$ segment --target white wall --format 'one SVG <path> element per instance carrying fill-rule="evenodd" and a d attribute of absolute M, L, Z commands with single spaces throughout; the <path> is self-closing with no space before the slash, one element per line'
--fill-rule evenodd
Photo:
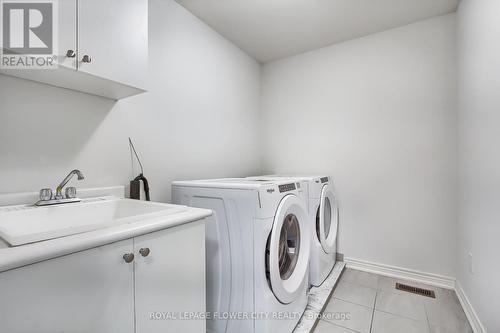
<path fill-rule="evenodd" d="M 500 332 L 500 202 L 500 50 L 500 2 L 493 0 L 474 1 L 470 0 L 462 0 L 457 14 L 459 55 L 459 80 L 460 170 L 461 181 L 458 276 L 459 281 L 483 324 L 488 332 Z M 471 274 L 468 253 L 473 255 Z"/>
<path fill-rule="evenodd" d="M 260 68 L 259 64 L 205 25 L 172 0 L 150 0 L 150 73 L 149 93 L 117 102 L 75 92 L 12 78 L 0 76 L 0 193 L 35 191 L 43 187 L 53 187 L 73 168 L 79 168 L 86 174 L 86 180 L 76 186 L 87 187 L 127 184 L 131 176 L 131 164 L 127 136 L 132 137 L 145 167 L 145 173 L 151 183 L 152 199 L 167 202 L 170 198 L 170 182 L 175 179 L 234 176 L 256 173 L 260 170 L 258 139 L 260 84 Z"/>
<path fill-rule="evenodd" d="M 341 207 L 339 250 L 347 257 L 455 277 L 456 223 L 456 153 L 455 28 L 455 15 L 451 14 L 267 64 L 263 67 L 263 170 L 270 173 L 322 173 L 334 176 Z"/>

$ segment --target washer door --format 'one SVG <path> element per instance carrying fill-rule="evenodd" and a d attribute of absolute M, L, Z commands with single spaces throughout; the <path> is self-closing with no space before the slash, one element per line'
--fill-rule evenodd
<path fill-rule="evenodd" d="M 318 209 L 316 220 L 316 229 L 318 238 L 324 251 L 329 254 L 336 252 L 336 242 L 339 216 L 338 205 L 334 192 L 330 185 L 327 184 L 323 186 L 321 194 L 320 205 Z"/>
<path fill-rule="evenodd" d="M 295 195 L 290 194 L 284 197 L 281 201 L 276 212 L 271 233 L 267 245 L 268 260 L 265 261 L 267 265 L 266 269 L 269 273 L 270 286 L 277 299 L 282 303 L 287 304 L 292 302 L 298 298 L 303 291 L 304 286 L 307 282 L 310 247 L 310 236 L 308 226 L 308 217 L 304 205 L 300 199 Z"/>

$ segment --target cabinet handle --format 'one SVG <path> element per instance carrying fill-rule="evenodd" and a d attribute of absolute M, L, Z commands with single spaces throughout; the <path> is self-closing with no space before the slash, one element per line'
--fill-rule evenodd
<path fill-rule="evenodd" d="M 123 255 L 123 258 L 126 263 L 131 263 L 134 259 L 134 254 L 132 253 L 128 253 Z"/>
<path fill-rule="evenodd" d="M 76 52 L 73 50 L 68 50 L 66 54 L 66 57 L 71 58 L 75 58 L 76 56 Z"/>
<path fill-rule="evenodd" d="M 88 55 L 84 55 L 82 59 L 82 62 L 85 63 L 90 63 L 91 61 L 91 57 Z"/>
<path fill-rule="evenodd" d="M 150 253 L 150 249 L 148 248 L 141 248 L 139 251 L 139 252 L 143 257 L 147 257 Z"/>

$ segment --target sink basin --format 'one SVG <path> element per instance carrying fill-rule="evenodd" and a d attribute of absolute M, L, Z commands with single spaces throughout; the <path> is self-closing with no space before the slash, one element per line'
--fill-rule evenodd
<path fill-rule="evenodd" d="M 146 219 L 160 217 L 185 211 L 186 207 L 182 206 L 108 197 L 84 199 L 83 202 L 44 207 L 22 206 L 0 207 L 0 237 L 12 246 L 16 246 L 75 234 L 123 224 L 136 222 Z"/>

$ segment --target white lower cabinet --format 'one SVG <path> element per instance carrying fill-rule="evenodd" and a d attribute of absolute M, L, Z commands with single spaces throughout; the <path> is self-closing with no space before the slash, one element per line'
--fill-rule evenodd
<path fill-rule="evenodd" d="M 133 251 L 133 240 L 130 239 L 39 263 L 0 273 L 0 332 L 11 333 L 49 333 L 64 332 L 81 333 L 99 332 L 134 333 L 134 320 L 133 265 L 124 263 L 122 255 Z"/>
<path fill-rule="evenodd" d="M 205 321 L 174 319 L 173 315 L 183 312 L 198 313 L 205 311 L 205 282 L 204 221 L 191 223 L 49 260 L 0 273 L 0 332 L 11 333 L 55 333 L 59 332 L 84 333 L 108 333 L 205 332 Z M 127 264 L 125 254 L 134 254 L 134 259 Z"/>
<path fill-rule="evenodd" d="M 135 238 L 134 242 L 135 252 L 142 251 L 145 255 L 149 249 L 149 254 L 145 258 L 140 254 L 135 258 L 136 266 L 135 277 L 136 289 L 136 320 L 137 332 L 146 333 L 188 333 L 205 332 L 207 322 L 196 317 L 189 321 L 186 316 L 204 314 L 206 309 L 205 294 L 205 228 L 204 223 L 190 223 L 182 226 Z"/>

